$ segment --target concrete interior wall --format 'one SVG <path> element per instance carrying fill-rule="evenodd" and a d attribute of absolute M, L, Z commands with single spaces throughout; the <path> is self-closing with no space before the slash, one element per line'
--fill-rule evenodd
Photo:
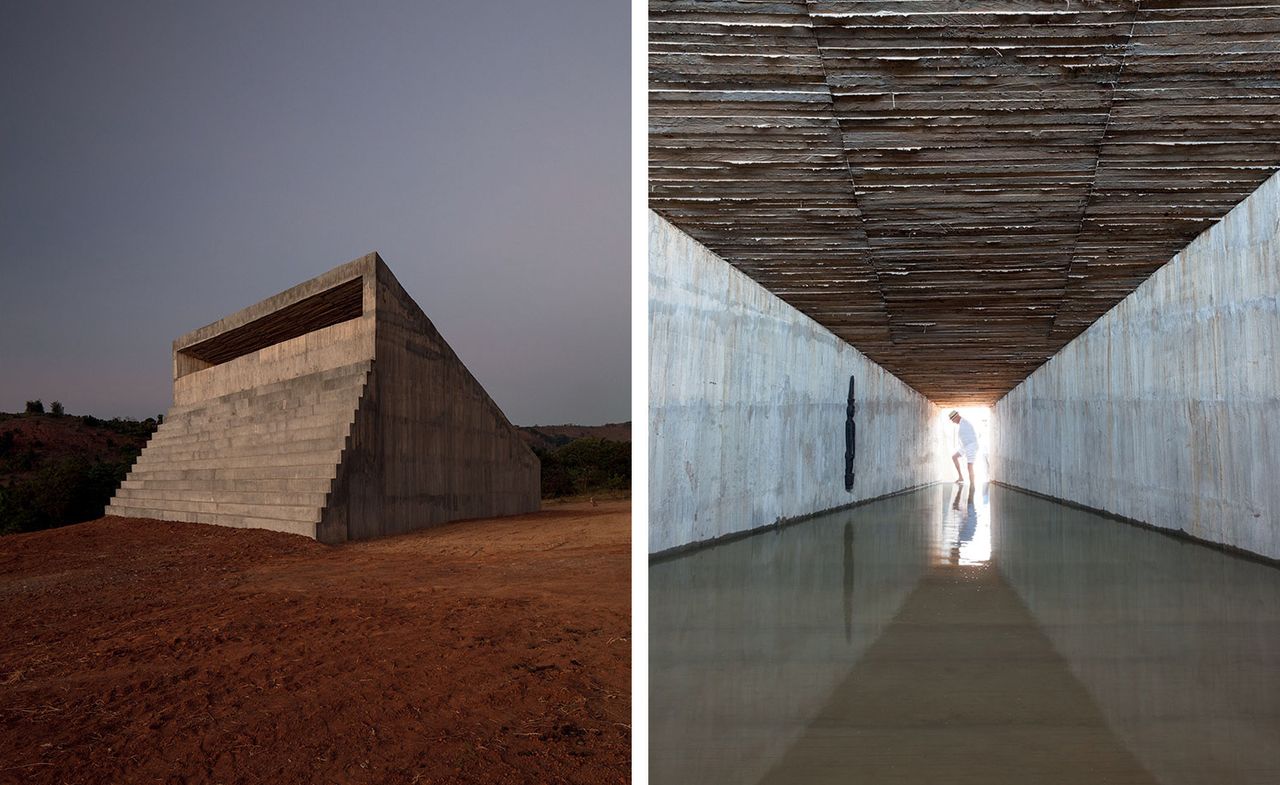
<path fill-rule="evenodd" d="M 930 482 L 937 478 L 934 451 L 940 419 L 933 404 L 846 343 L 768 291 L 652 211 L 649 215 L 650 279 L 650 553 L 656 553 L 873 498 Z M 845 401 L 850 375 L 856 376 L 857 400 L 856 480 L 852 492 L 844 490 Z"/>
<path fill-rule="evenodd" d="M 992 462 L 994 478 L 1019 487 L 1275 559 L 1280 558 L 1280 294 L 1280 176 L 1278 173 L 995 405 Z"/>

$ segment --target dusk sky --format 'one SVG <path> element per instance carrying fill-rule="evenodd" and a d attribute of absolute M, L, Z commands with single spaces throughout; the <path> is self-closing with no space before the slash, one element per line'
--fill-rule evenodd
<path fill-rule="evenodd" d="M 367 252 L 377 251 L 514 424 L 599 423 L 629 419 L 629 4 L 621 0 L 557 0 L 550 2 L 4 3 L 0 15 L 0 411 L 21 411 L 26 399 L 61 400 L 71 414 L 142 417 L 163 413 L 170 404 L 172 339 Z"/>

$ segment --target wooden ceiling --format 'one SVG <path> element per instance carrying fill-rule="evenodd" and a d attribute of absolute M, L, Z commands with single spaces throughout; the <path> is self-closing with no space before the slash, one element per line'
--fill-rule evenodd
<path fill-rule="evenodd" d="M 290 304 L 240 326 L 225 331 L 203 341 L 181 348 L 180 352 L 212 365 L 217 365 L 287 340 L 361 316 L 363 312 L 363 278 L 356 278 Z"/>
<path fill-rule="evenodd" d="M 939 404 L 993 403 L 1261 184 L 1280 164 L 1280 2 L 1203 0 L 1076 0 L 815 2 L 652 0 L 650 4 L 650 207 Z"/>

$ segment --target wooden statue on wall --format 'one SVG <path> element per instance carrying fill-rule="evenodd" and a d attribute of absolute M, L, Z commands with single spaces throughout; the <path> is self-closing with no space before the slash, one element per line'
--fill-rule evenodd
<path fill-rule="evenodd" d="M 856 425 L 854 419 L 856 409 L 855 394 L 855 378 L 851 375 L 849 381 L 845 428 L 845 485 L 846 491 L 852 491 L 855 477 L 854 468 L 856 433 Z"/>

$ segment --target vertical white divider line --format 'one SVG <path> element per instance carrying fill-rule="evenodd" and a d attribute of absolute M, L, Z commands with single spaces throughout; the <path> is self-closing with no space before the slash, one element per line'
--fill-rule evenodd
<path fill-rule="evenodd" d="M 648 103 L 647 98 L 647 1 L 632 0 L 631 57 L 631 189 L 632 357 L 631 397 L 632 407 L 632 572 L 631 576 L 632 602 L 631 666 L 632 670 L 631 782 L 635 785 L 648 783 L 649 670 L 648 665 L 648 465 L 649 443 L 648 303 L 647 138 Z"/>

